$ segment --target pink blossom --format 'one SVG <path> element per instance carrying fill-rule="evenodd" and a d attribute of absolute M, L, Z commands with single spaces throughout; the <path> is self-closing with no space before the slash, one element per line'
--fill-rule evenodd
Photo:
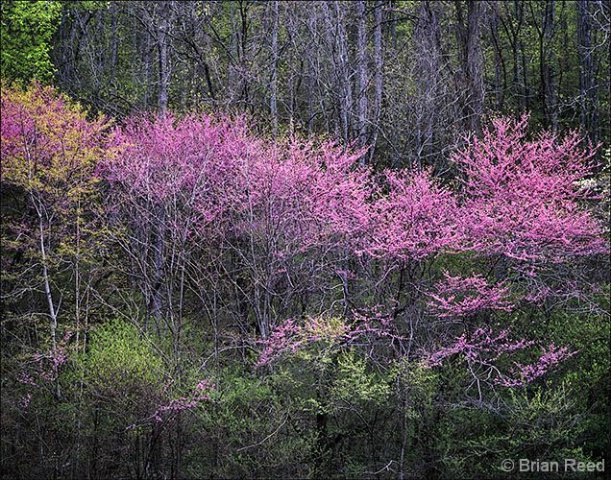
<path fill-rule="evenodd" d="M 429 293 L 429 307 L 441 318 L 457 316 L 468 316 L 483 310 L 490 310 L 511 311 L 513 306 L 509 299 L 509 290 L 503 282 L 496 285 L 490 285 L 483 276 L 477 274 L 464 278 L 456 276 L 451 276 L 448 271 L 444 272 L 445 280 L 436 284 L 435 289 L 437 293 Z"/>
<path fill-rule="evenodd" d="M 578 200 L 592 198 L 591 193 L 578 187 L 578 182 L 591 172 L 592 166 L 589 162 L 594 152 L 591 148 L 581 148 L 581 140 L 574 132 L 561 141 L 549 133 L 543 133 L 534 141 L 525 141 L 528 116 L 517 122 L 501 119 L 493 120 L 493 127 L 485 132 L 482 139 L 473 139 L 469 148 L 454 155 L 453 160 L 465 175 L 464 196 L 458 219 L 465 238 L 462 248 L 488 255 L 501 254 L 520 261 L 541 260 L 561 262 L 567 257 L 607 252 L 608 248 L 601 234 L 601 227 L 589 214 L 579 207 Z"/>
<path fill-rule="evenodd" d="M 511 380 L 512 386 L 519 386 L 531 383 L 562 362 L 572 357 L 578 353 L 577 351 L 569 351 L 569 347 L 557 347 L 552 343 L 547 348 L 543 347 L 541 355 L 536 363 L 524 365 L 514 362 L 517 368 L 512 371 L 515 379 Z M 503 379 L 500 384 L 505 384 Z"/>
<path fill-rule="evenodd" d="M 389 320 L 381 316 L 355 314 L 353 321 L 349 323 L 339 319 L 328 319 L 324 317 L 309 317 L 299 324 L 293 319 L 287 320 L 276 327 L 268 339 L 262 341 L 263 348 L 256 363 L 257 367 L 268 366 L 288 353 L 293 354 L 303 349 L 321 342 L 333 345 L 347 345 L 371 339 L 401 339 L 400 337 L 392 333 L 392 327 Z"/>
<path fill-rule="evenodd" d="M 22 371 L 19 376 L 17 380 L 24 385 L 33 386 L 35 387 L 39 385 L 33 380 L 31 376 L 24 371 Z"/>
<path fill-rule="evenodd" d="M 429 256 L 437 254 L 445 250 L 453 250 L 460 238 L 460 234 L 456 222 L 457 207 L 455 195 L 435 184 L 427 170 L 409 176 L 404 173 L 386 172 L 384 178 L 389 191 L 374 202 L 371 211 L 371 236 L 366 238 L 363 250 L 374 257 L 391 258 L 403 260 L 421 260 Z"/>
<path fill-rule="evenodd" d="M 499 358 L 504 355 L 509 355 L 532 346 L 535 342 L 522 339 L 516 342 L 508 339 L 509 330 L 502 330 L 496 337 L 490 328 L 479 328 L 470 335 L 466 333 L 457 338 L 454 344 L 436 351 L 425 356 L 425 365 L 429 367 L 439 366 L 448 358 L 455 355 L 462 355 L 470 365 L 477 365 L 483 368 L 486 379 L 492 379 L 493 384 L 508 387 L 518 387 L 531 383 L 551 370 L 559 364 L 575 355 L 576 351 L 570 352 L 568 347 L 557 347 L 553 344 L 542 348 L 542 353 L 536 363 L 524 365 L 514 361 L 515 368 L 508 373 L 502 373 L 496 365 Z"/>
<path fill-rule="evenodd" d="M 28 392 L 25 395 L 20 402 L 20 407 L 24 410 L 26 410 L 29 406 L 32 398 L 32 394 Z"/>
<path fill-rule="evenodd" d="M 207 402 L 211 400 L 209 393 L 215 388 L 207 378 L 199 381 L 191 391 L 189 396 L 182 396 L 171 400 L 167 403 L 158 406 L 153 414 L 148 418 L 159 424 L 160 423 L 173 414 L 186 411 L 190 411 L 194 409 L 203 402 Z"/>

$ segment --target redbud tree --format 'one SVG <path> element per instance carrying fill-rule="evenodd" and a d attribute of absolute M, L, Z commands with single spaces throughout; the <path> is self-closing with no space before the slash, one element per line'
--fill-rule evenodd
<path fill-rule="evenodd" d="M 179 119 L 167 114 L 163 117 L 137 117 L 129 120 L 113 134 L 113 154 L 99 168 L 109 186 L 109 215 L 123 233 L 115 238 L 132 260 L 128 274 L 136 276 L 148 311 L 157 315 L 156 320 L 178 335 L 185 308 L 184 293 L 188 290 L 214 323 L 220 315 L 210 305 L 217 305 L 244 326 L 250 318 L 262 336 L 266 338 L 278 319 L 279 311 L 314 287 L 318 274 L 329 269 L 328 254 L 345 246 L 348 237 L 367 225 L 367 170 L 353 168 L 360 152 L 348 154 L 330 143 L 319 145 L 295 139 L 279 143 L 265 141 L 252 134 L 244 121 L 193 115 Z"/>
<path fill-rule="evenodd" d="M 282 337 L 282 351 L 290 351 L 290 327 L 305 317 L 340 314 L 350 323 L 350 341 L 360 334 L 377 339 L 385 355 L 409 355 L 411 360 L 445 359 L 460 346 L 473 349 L 503 345 L 491 329 L 523 314 L 533 302 L 564 295 L 580 282 L 559 280 L 559 270 L 607 251 L 600 225 L 583 205 L 594 197 L 578 183 L 590 174 L 593 149 L 582 145 L 576 133 L 561 140 L 545 132 L 533 140 L 526 140 L 527 120 L 495 119 L 489 129 L 452 157 L 458 172 L 458 186 L 444 185 L 427 170 L 409 174 L 391 171 L 374 172 L 358 165 L 359 151 L 346 151 L 332 144 L 294 139 L 272 143 L 253 134 L 245 120 L 196 115 L 182 117 L 133 117 L 114 133 L 113 153 L 99 168 L 109 187 L 108 215 L 120 228 L 116 240 L 132 260 L 126 272 L 134 278 L 149 313 L 178 340 L 186 311 L 207 315 L 216 332 L 221 325 L 235 325 L 244 333 L 254 326 L 265 342 L 264 351 L 275 351 L 270 342 Z M 517 373 L 516 379 L 499 370 L 494 385 L 514 385 L 537 376 Z M 557 352 L 556 361 L 571 355 L 569 351 L 539 344 L 544 359 Z M 528 339 L 517 339 L 515 345 L 536 348 Z M 524 349 L 499 347 L 505 354 Z M 367 317 L 367 326 L 354 326 Z M 544 361 L 549 367 L 559 362 Z"/>
<path fill-rule="evenodd" d="M 527 140 L 527 117 L 517 120 L 495 119 L 480 139 L 473 137 L 467 147 L 452 157 L 458 172 L 458 187 L 444 187 L 425 170 L 411 175 L 382 171 L 367 200 L 366 220 L 348 235 L 353 254 L 367 267 L 354 274 L 370 277 L 368 284 L 393 321 L 360 330 L 399 347 L 397 352 L 434 367 L 458 355 L 465 359 L 481 400 L 481 382 L 489 385 L 518 386 L 533 381 L 560 362 L 576 354 L 568 348 L 545 344 L 545 339 L 510 339 L 512 324 L 546 299 L 555 303 L 569 295 L 587 300 L 579 291 L 588 285 L 583 280 L 584 259 L 604 259 L 608 249 L 600 222 L 585 207 L 597 196 L 581 186 L 581 180 L 592 174 L 594 149 L 582 143 L 577 134 L 571 133 L 562 140 L 546 132 L 531 140 Z M 287 351 L 291 330 L 282 325 L 267 343 L 261 362 L 269 364 L 269 351 Z M 511 356 L 530 349 L 531 363 L 512 363 Z M 294 335 L 301 349 L 304 342 L 303 330 Z M 567 269 L 576 272 L 573 278 L 562 278 Z M 283 347 L 269 344 L 275 338 L 281 338 Z M 500 370 L 500 364 L 511 367 Z"/>

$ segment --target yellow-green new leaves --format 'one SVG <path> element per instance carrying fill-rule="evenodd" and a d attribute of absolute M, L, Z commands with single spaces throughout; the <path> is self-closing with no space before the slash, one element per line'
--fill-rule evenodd
<path fill-rule="evenodd" d="M 59 24 L 62 5 L 59 1 L 25 1 L 3 0 L 1 4 L 1 13 L 0 34 L 2 46 L 0 53 L 2 75 L 5 79 L 25 81 L 32 79 L 43 81 L 51 80 L 54 70 L 49 55 L 51 38 Z"/>
<path fill-rule="evenodd" d="M 94 170 L 97 159 L 102 155 L 102 134 L 108 123 L 102 118 L 91 122 L 87 120 L 86 114 L 79 105 L 70 103 L 66 98 L 57 94 L 52 87 L 44 87 L 38 84 L 33 84 L 26 90 L 6 87 L 2 89 L 1 101 L 2 109 L 1 117 L 2 161 L 3 182 L 18 186 L 29 192 L 58 197 L 57 200 L 75 201 L 81 196 L 91 191 L 96 180 Z"/>
<path fill-rule="evenodd" d="M 45 229 L 45 245 L 47 249 L 54 249 L 56 253 L 59 246 L 65 253 L 79 247 L 75 244 L 89 233 L 89 224 L 97 207 L 98 181 L 95 170 L 97 161 L 104 155 L 103 136 L 108 123 L 103 117 L 89 122 L 84 110 L 56 92 L 52 87 L 45 87 L 35 83 L 25 90 L 7 87 L 2 89 L 1 100 L 1 143 L 2 192 L 4 198 L 12 190 L 27 206 L 33 215 L 24 215 L 24 210 L 10 213 L 21 217 L 22 241 L 28 237 L 27 225 L 37 224 L 36 230 L 40 230 L 41 220 Z M 5 219 L 8 212 L 4 210 Z M 40 231 L 34 236 L 39 237 Z"/>
<path fill-rule="evenodd" d="M 104 118 L 93 121 L 88 120 L 82 108 L 56 93 L 53 88 L 34 84 L 25 90 L 3 86 L 1 94 L 1 158 L 2 178 L 0 183 L 2 200 L 2 236 L 7 246 L 3 266 L 6 271 L 17 273 L 15 282 L 7 286 L 6 296 L 14 298 L 13 292 L 34 291 L 44 293 L 48 307 L 46 314 L 51 318 L 51 344 L 55 347 L 55 335 L 62 299 L 69 295 L 75 294 L 76 321 L 78 325 L 83 261 L 92 252 L 86 245 L 95 244 L 96 216 L 98 205 L 98 181 L 95 174 L 97 160 L 104 154 L 103 133 L 108 124 Z"/>

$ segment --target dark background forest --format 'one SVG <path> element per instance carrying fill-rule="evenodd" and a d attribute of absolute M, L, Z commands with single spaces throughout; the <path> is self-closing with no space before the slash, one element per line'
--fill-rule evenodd
<path fill-rule="evenodd" d="M 602 0 L 310 1 L 1 1 L 2 145 L 2 398 L 1 469 L 3 478 L 454 478 L 603 478 L 610 468 L 609 270 L 610 76 L 610 3 Z M 565 458 L 580 462 L 588 472 L 564 468 Z M 516 474 L 520 459 L 539 462 Z M 546 474 L 546 463 L 556 460 L 561 468 Z"/>

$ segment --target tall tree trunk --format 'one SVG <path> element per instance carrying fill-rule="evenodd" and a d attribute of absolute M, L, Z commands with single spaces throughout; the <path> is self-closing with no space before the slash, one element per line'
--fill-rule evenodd
<path fill-rule="evenodd" d="M 118 48 L 119 39 L 118 32 L 118 22 L 119 12 L 117 4 L 114 2 L 109 5 L 110 24 L 111 22 L 110 33 L 110 58 L 108 63 L 109 73 L 109 78 L 111 95 L 116 96 L 117 90 L 117 82 L 116 78 L 117 70 Z"/>
<path fill-rule="evenodd" d="M 590 14 L 590 0 L 578 0 L 576 5 L 578 14 L 577 21 L 578 47 L 580 65 L 579 76 L 579 89 L 580 125 L 583 131 L 588 133 L 592 137 L 596 136 L 591 134 L 595 131 L 595 90 L 594 71 L 591 35 L 592 37 L 592 28 Z"/>
<path fill-rule="evenodd" d="M 153 251 L 151 298 L 150 312 L 156 324 L 156 328 L 160 333 L 161 321 L 163 314 L 163 299 L 165 287 L 164 262 L 166 253 L 165 250 L 165 236 L 166 232 L 165 223 L 165 213 L 163 205 L 151 205 L 154 214 L 153 219 L 152 247 Z"/>
<path fill-rule="evenodd" d="M 494 103 L 496 112 L 501 112 L 504 107 L 504 93 L 507 88 L 507 76 L 506 67 L 500 42 L 499 29 L 499 18 L 498 5 L 493 2 L 490 27 L 491 37 L 494 49 L 494 95 L 495 101 Z"/>
<path fill-rule="evenodd" d="M 557 131 L 558 125 L 557 92 L 557 88 L 554 69 L 555 57 L 555 49 L 553 44 L 555 31 L 554 15 L 555 7 L 555 0 L 546 0 L 542 16 L 542 22 L 540 48 L 540 87 L 546 125 L 551 128 L 554 132 Z"/>
<path fill-rule="evenodd" d="M 500 17 L 501 23 L 511 46 L 512 56 L 512 73 L 511 90 L 518 113 L 522 113 L 526 111 L 526 99 L 525 74 L 522 63 L 520 60 L 520 52 L 524 50 L 521 45 L 520 38 L 521 31 L 524 21 L 524 5 L 522 0 L 514 0 L 512 3 L 506 2 L 501 3 L 504 15 Z"/>
<path fill-rule="evenodd" d="M 356 6 L 357 36 L 357 42 L 356 46 L 357 50 L 357 80 L 358 102 L 358 110 L 357 114 L 358 122 L 357 128 L 358 134 L 358 143 L 359 147 L 364 147 L 367 142 L 367 115 L 368 105 L 367 86 L 368 82 L 367 61 L 367 38 L 365 8 L 365 0 L 358 0 L 355 5 Z M 361 164 L 365 164 L 367 156 L 363 155 L 360 160 Z"/>
<path fill-rule="evenodd" d="M 277 90 L 278 91 L 277 85 L 278 81 L 277 77 L 278 57 L 278 40 L 279 18 L 279 13 L 278 8 L 279 4 L 278 0 L 272 0 L 272 40 L 271 44 L 272 56 L 271 79 L 270 90 L 270 111 L 272 123 L 272 133 L 274 140 L 277 136 L 278 130 Z"/>
<path fill-rule="evenodd" d="M 248 14 L 249 4 L 244 0 L 228 2 L 230 11 L 231 25 L 232 32 L 230 36 L 230 47 L 226 49 L 228 65 L 226 90 L 227 94 L 227 101 L 230 106 L 235 106 L 238 110 L 243 112 L 247 110 L 250 104 L 250 80 L 246 72 L 248 68 L 247 50 L 249 23 Z"/>
<path fill-rule="evenodd" d="M 332 57 L 333 61 L 331 68 L 337 87 L 337 93 L 335 98 L 337 106 L 340 130 L 340 134 L 344 144 L 348 144 L 352 140 L 351 136 L 353 128 L 353 108 L 354 106 L 350 64 L 349 53 L 344 11 L 345 5 L 338 0 L 333 3 L 334 10 L 333 14 L 329 9 L 329 5 L 325 1 L 321 5 L 323 9 L 326 24 L 326 37 L 327 45 Z"/>
<path fill-rule="evenodd" d="M 484 86 L 483 61 L 483 57 L 480 34 L 481 28 L 481 20 L 483 8 L 483 4 L 481 0 L 469 0 L 468 5 L 468 16 L 467 20 L 468 26 L 467 49 L 467 69 L 469 82 L 469 86 L 471 91 L 471 106 L 470 129 L 480 134 L 481 128 L 481 120 L 483 113 L 485 91 Z"/>
<path fill-rule="evenodd" d="M 413 107 L 415 111 L 415 146 L 418 169 L 433 155 L 435 136 L 435 127 L 437 123 L 439 112 L 440 61 L 439 40 L 441 35 L 439 18 L 438 5 L 427 0 L 418 4 L 417 17 L 417 25 L 414 36 L 415 40 L 416 61 L 414 74 L 417 88 L 416 103 Z"/>
<path fill-rule="evenodd" d="M 56 333 L 58 325 L 58 312 L 59 308 L 56 304 L 51 289 L 51 281 L 48 269 L 48 259 L 46 242 L 47 242 L 45 223 L 45 217 L 47 214 L 43 205 L 35 195 L 31 193 L 30 196 L 32 204 L 35 208 L 38 217 L 39 237 L 39 243 L 41 259 L 42 274 L 45 296 L 46 297 L 49 311 L 51 344 L 53 360 L 54 388 L 54 394 L 58 400 L 61 394 L 60 389 L 58 375 L 58 367 L 55 361 L 57 353 L 57 344 Z"/>
<path fill-rule="evenodd" d="M 161 2 L 159 5 L 160 10 L 159 21 L 156 34 L 157 34 L 159 87 L 158 96 L 158 108 L 162 115 L 166 115 L 168 104 L 168 90 L 170 75 L 170 71 L 168 55 L 168 31 L 171 21 L 170 16 L 172 8 L 171 2 Z"/>
<path fill-rule="evenodd" d="M 375 2 L 374 11 L 373 51 L 374 59 L 374 93 L 372 123 L 372 134 L 370 150 L 370 164 L 373 160 L 380 124 L 383 96 L 384 66 L 383 46 L 382 29 L 384 0 L 379 0 Z"/>
<path fill-rule="evenodd" d="M 480 37 L 483 3 L 479 0 L 467 0 L 467 17 L 465 26 L 462 2 L 458 1 L 455 4 L 461 49 L 462 53 L 461 58 L 464 87 L 466 89 L 465 96 L 464 112 L 467 129 L 480 133 L 481 127 L 481 118 L 483 114 L 484 97 L 483 60 Z"/>
<path fill-rule="evenodd" d="M 318 45 L 311 41 L 306 43 L 305 48 L 305 60 L 307 71 L 306 79 L 307 103 L 307 129 L 309 135 L 313 134 L 316 126 L 315 119 L 318 109 L 323 117 L 323 123 L 328 127 L 328 116 L 326 110 L 324 96 L 320 94 L 319 83 L 323 74 L 320 69 L 320 62 L 318 61 L 319 51 Z M 308 35 L 312 38 L 319 38 L 319 33 L 318 10 L 313 8 L 308 11 L 306 19 L 306 26 Z"/>

